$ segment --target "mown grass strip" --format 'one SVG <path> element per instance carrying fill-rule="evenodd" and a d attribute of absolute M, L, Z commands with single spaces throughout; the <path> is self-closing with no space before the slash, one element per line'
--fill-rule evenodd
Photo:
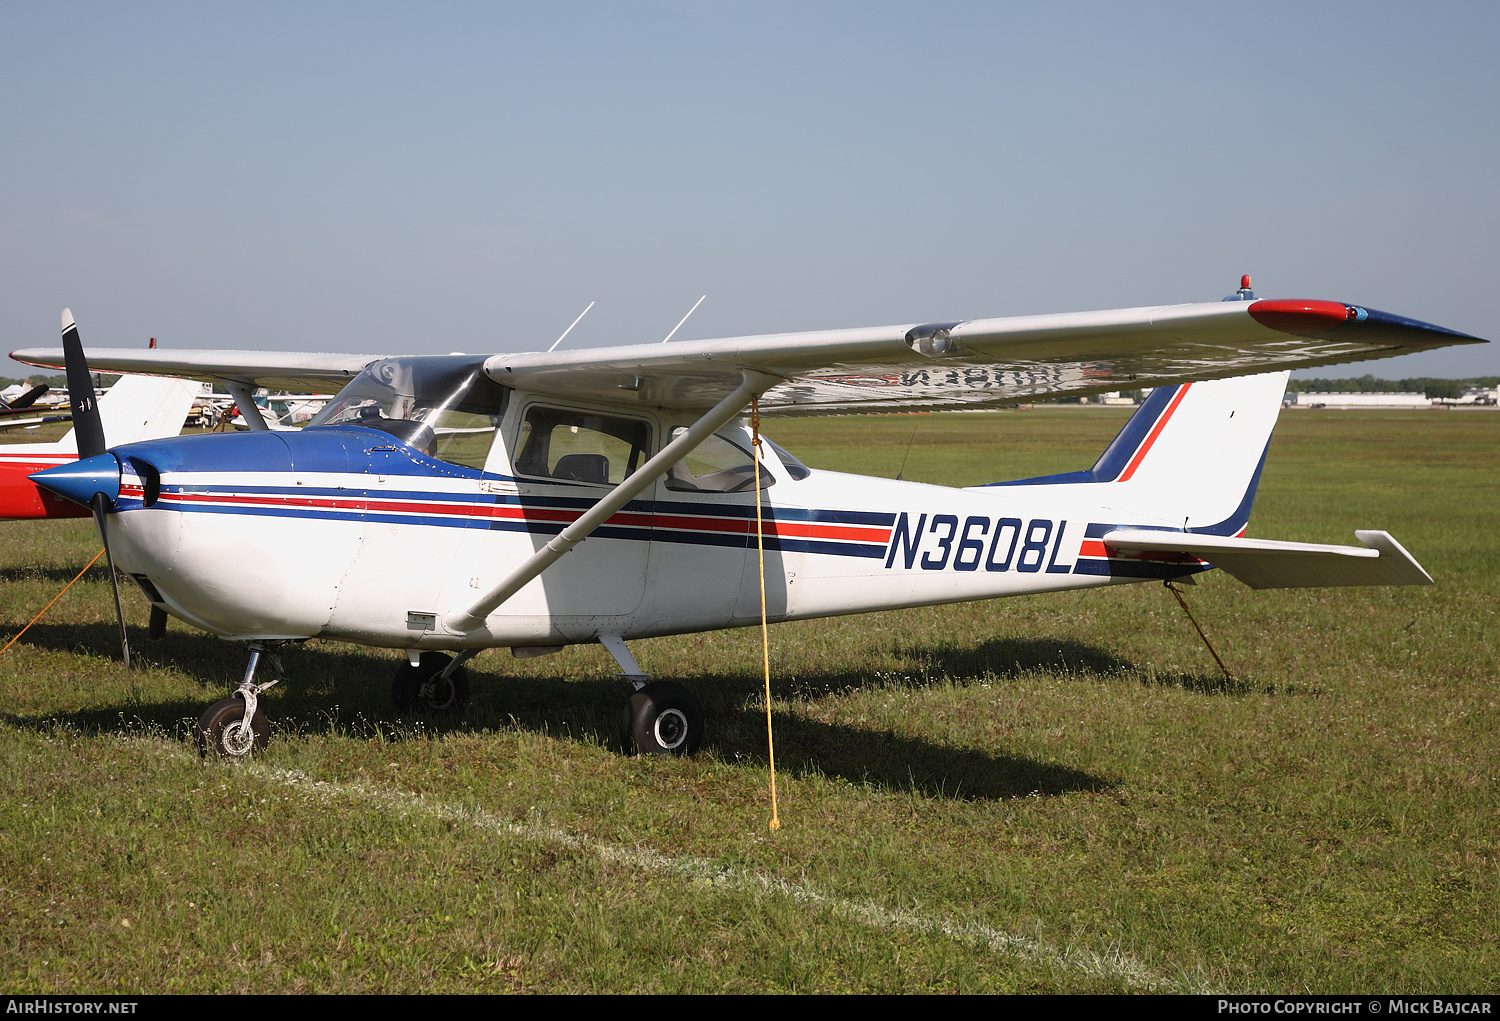
<path fill-rule="evenodd" d="M 0 660 L 0 981 L 17 992 L 1123 992 L 1138 988 L 1294 992 L 1486 990 L 1497 985 L 1500 888 L 1500 685 L 1491 650 L 1500 647 L 1499 414 L 1286 413 L 1267 462 L 1250 534 L 1303 541 L 1351 542 L 1353 527 L 1389 528 L 1438 580 L 1432 588 L 1255 592 L 1211 573 L 1188 596 L 1237 678 L 1226 683 L 1168 593 L 1155 586 L 931 607 L 782 625 L 771 633 L 783 831 L 765 834 L 765 740 L 760 642 L 746 630 L 638 641 L 642 668 L 694 689 L 712 721 L 703 753 L 691 760 L 623 759 L 615 742 L 626 686 L 597 645 L 525 662 L 490 653 L 472 666 L 473 700 L 463 717 L 404 717 L 389 706 L 393 653 L 321 642 L 284 650 L 291 682 L 268 693 L 274 744 L 260 764 L 387 795 L 327 791 L 196 758 L 186 737 L 200 712 L 239 682 L 244 649 L 173 623 L 163 644 L 146 644 L 141 594 L 125 591 L 143 662 L 121 667 L 108 577 L 97 566 Z M 922 417 L 906 477 L 956 485 L 1087 467 L 1125 416 L 1107 409 Z M 91 523 L 84 519 L 17 524 L 0 537 L 0 614 L 15 631 L 99 549 Z M 819 469 L 898 471 L 914 418 L 778 422 L 776 437 Z"/>
<path fill-rule="evenodd" d="M 1152 992 L 1207 993 L 1208 987 L 1185 977 L 1173 979 L 1157 974 L 1139 960 L 1115 947 L 1100 951 L 1080 946 L 1054 947 L 1041 940 L 979 924 L 957 922 L 911 910 L 894 910 L 869 900 L 849 900 L 751 869 L 693 856 L 669 856 L 647 847 L 614 844 L 580 835 L 542 821 L 538 814 L 528 823 L 515 822 L 472 807 L 446 803 L 361 782 L 343 783 L 316 779 L 301 771 L 250 763 L 239 769 L 323 802 L 352 801 L 387 811 L 408 812 L 538 844 L 549 844 L 594 855 L 607 864 L 667 874 L 737 892 L 768 894 L 827 911 L 874 928 L 938 934 L 1027 961 L 1092 978 L 1122 981 L 1135 988 Z M 176 746 L 163 746 L 172 753 L 182 753 Z"/>

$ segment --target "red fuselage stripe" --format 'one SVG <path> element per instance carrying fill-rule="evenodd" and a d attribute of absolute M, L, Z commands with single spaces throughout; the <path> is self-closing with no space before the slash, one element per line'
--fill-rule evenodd
<path fill-rule="evenodd" d="M 581 516 L 581 511 L 497 505 L 490 506 L 461 503 L 434 503 L 375 499 L 371 500 L 260 495 L 254 494 L 178 493 L 163 497 L 164 502 L 257 506 L 288 506 L 379 513 L 395 513 L 447 517 L 463 517 L 571 524 Z M 617 527 L 636 527 L 736 534 L 754 534 L 754 524 L 746 519 L 621 512 L 611 517 L 606 524 Z M 884 544 L 889 542 L 890 528 L 822 524 L 767 520 L 763 526 L 763 534 L 770 536 L 858 541 Z"/>

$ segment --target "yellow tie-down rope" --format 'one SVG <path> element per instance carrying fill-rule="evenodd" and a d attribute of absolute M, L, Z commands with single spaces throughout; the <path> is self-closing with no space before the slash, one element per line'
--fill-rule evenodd
<path fill-rule="evenodd" d="M 103 549 L 83 568 L 75 578 L 71 581 L 15 636 L 1 649 L 0 653 L 7 651 L 39 619 L 89 570 L 100 557 L 104 556 L 105 551 Z"/>
<path fill-rule="evenodd" d="M 760 587 L 761 621 L 768 744 L 768 755 L 770 770 L 770 787 L 772 815 L 767 828 L 774 832 L 781 826 L 777 813 L 777 801 L 774 764 L 774 744 L 772 727 L 768 632 L 765 587 L 764 542 L 759 461 L 762 451 L 758 402 L 758 397 L 752 401 L 751 421 L 753 440 L 754 486 L 756 495 L 756 518 Z"/>

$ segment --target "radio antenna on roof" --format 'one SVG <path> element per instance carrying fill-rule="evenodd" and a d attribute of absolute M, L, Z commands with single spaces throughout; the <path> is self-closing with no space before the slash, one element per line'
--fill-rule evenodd
<path fill-rule="evenodd" d="M 670 340 L 696 309 L 706 298 L 706 294 L 701 297 L 666 337 L 661 343 L 665 343 Z"/>
<path fill-rule="evenodd" d="M 593 306 L 596 302 L 592 301 L 587 306 L 566 330 L 562 333 L 548 350 L 549 353 L 554 350 L 571 331 Z"/>

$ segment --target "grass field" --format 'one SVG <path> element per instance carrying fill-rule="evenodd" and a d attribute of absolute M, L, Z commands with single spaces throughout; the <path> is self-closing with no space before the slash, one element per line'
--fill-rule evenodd
<path fill-rule="evenodd" d="M 586 646 L 524 664 L 496 651 L 469 664 L 475 699 L 463 719 L 399 718 L 388 705 L 395 654 L 319 642 L 285 653 L 290 682 L 265 696 L 274 744 L 253 764 L 202 763 L 190 743 L 190 723 L 239 679 L 244 650 L 173 623 L 166 642 L 147 644 L 141 595 L 125 593 L 142 666 L 120 667 L 107 579 L 97 567 L 0 660 L 0 986 L 12 993 L 226 991 L 862 992 L 1239 991 L 1494 992 L 1500 972 L 1500 758 L 1497 754 L 1500 413 L 1295 412 L 1282 415 L 1250 526 L 1256 536 L 1351 543 L 1354 527 L 1389 528 L 1438 580 L 1432 588 L 1256 592 L 1214 573 L 1186 595 L 1236 676 L 1225 681 L 1168 593 L 1149 585 L 776 626 L 771 630 L 781 830 L 771 833 L 757 632 L 726 632 L 636 643 L 643 668 L 693 688 L 708 710 L 706 749 L 694 760 L 623 759 L 615 746 L 624 686 L 604 651 Z M 911 441 L 906 479 L 957 485 L 1088 466 L 1126 416 L 1108 409 L 776 422 L 769 433 L 813 466 L 894 476 Z M 88 521 L 0 525 L 0 623 L 7 639 L 99 549 Z"/>

